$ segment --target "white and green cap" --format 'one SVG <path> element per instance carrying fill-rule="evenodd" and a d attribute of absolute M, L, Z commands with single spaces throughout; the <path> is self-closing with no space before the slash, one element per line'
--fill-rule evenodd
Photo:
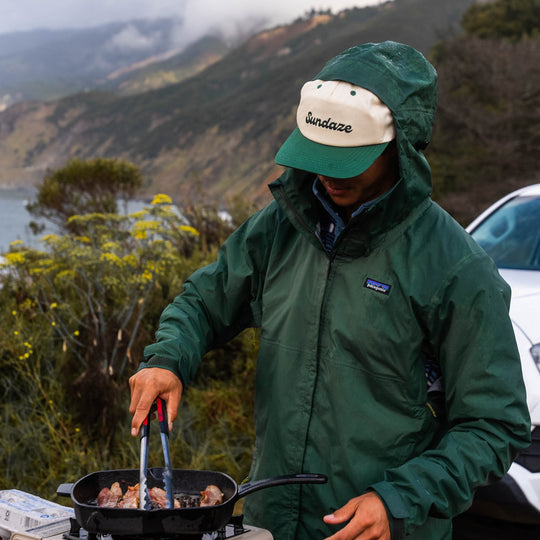
<path fill-rule="evenodd" d="M 342 81 L 313 80 L 306 83 L 301 90 L 301 97 L 297 112 L 297 127 L 278 151 L 275 160 L 278 164 L 319 174 L 339 178 L 348 178 L 362 173 L 378 158 L 391 140 L 395 138 L 395 131 L 391 111 L 376 95 L 364 88 Z"/>

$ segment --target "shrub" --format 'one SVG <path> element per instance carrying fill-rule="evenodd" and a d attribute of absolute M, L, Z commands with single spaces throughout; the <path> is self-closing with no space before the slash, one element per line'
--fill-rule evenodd
<path fill-rule="evenodd" d="M 183 281 L 197 268 L 213 260 L 226 231 L 210 227 L 203 251 L 199 231 L 186 222 L 167 196 L 161 195 L 142 211 L 127 215 L 93 213 L 69 217 L 75 231 L 62 236 L 50 235 L 42 239 L 43 249 L 32 249 L 19 242 L 13 243 L 5 257 L 0 294 L 0 389 L 2 400 L 0 408 L 6 430 L 0 444 L 0 485 L 28 490 L 51 498 L 58 483 L 75 479 L 92 470 L 138 467 L 138 442 L 130 436 L 128 376 L 138 367 L 145 344 L 151 343 L 162 309 L 180 292 Z M 253 435 L 251 428 L 254 360 L 257 339 L 253 332 L 246 332 L 221 350 L 209 354 L 197 382 L 187 392 L 175 430 L 171 433 L 173 463 L 177 468 L 205 466 L 244 476 L 249 465 Z M 160 465 L 159 437 L 154 437 L 151 446 L 154 465 Z M 205 213 L 214 223 L 218 215 L 206 208 Z"/>

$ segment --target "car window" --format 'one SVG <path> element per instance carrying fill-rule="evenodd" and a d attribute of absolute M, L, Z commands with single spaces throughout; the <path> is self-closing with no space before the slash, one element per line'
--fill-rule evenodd
<path fill-rule="evenodd" d="M 471 233 L 473 237 L 479 244 L 491 257 L 499 268 L 540 269 L 540 197 L 517 197 L 509 201 L 499 208 L 485 220 Z"/>

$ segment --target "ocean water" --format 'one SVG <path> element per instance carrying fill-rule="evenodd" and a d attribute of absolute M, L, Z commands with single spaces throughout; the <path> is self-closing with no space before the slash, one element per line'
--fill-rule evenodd
<path fill-rule="evenodd" d="M 34 235 L 29 228 L 29 222 L 35 219 L 30 215 L 26 209 L 26 204 L 32 200 L 35 195 L 35 191 L 23 189 L 0 189 L 0 254 L 8 251 L 11 243 L 17 240 L 22 240 L 27 246 L 38 248 L 41 246 L 40 239 L 47 234 L 58 232 L 52 224 L 43 231 L 37 235 Z M 128 213 L 137 211 L 148 205 L 148 202 L 134 200 L 128 203 L 127 208 Z M 118 209 L 121 210 L 121 204 Z"/>
<path fill-rule="evenodd" d="M 36 236 L 32 234 L 28 224 L 32 219 L 25 206 L 31 200 L 35 192 L 29 190 L 17 189 L 0 189 L 0 253 L 8 251 L 10 243 L 17 240 L 21 240 L 26 244 L 33 247 L 39 247 L 39 239 L 45 234 L 52 231 L 48 231 Z"/>

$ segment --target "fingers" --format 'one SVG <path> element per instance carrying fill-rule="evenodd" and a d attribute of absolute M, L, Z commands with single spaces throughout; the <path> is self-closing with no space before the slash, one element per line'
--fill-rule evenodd
<path fill-rule="evenodd" d="M 352 499 L 345 505 L 341 508 L 337 510 L 332 514 L 328 515 L 323 518 L 326 523 L 331 524 L 340 524 L 345 522 L 351 519 L 354 515 L 358 506 L 358 502 L 356 501 L 360 498 Z"/>
<path fill-rule="evenodd" d="M 138 399 L 134 402 L 132 397 L 132 404 L 130 407 L 130 411 L 133 415 L 131 429 L 131 434 L 136 437 L 139 432 L 140 427 L 149 413 L 153 403 L 158 394 L 139 392 L 138 395 Z"/>
<path fill-rule="evenodd" d="M 168 395 L 168 399 L 166 399 L 167 408 L 168 426 L 170 432 L 172 430 L 173 422 L 177 418 L 177 414 L 180 403 L 182 391 L 181 387 L 179 392 L 170 392 Z"/>
<path fill-rule="evenodd" d="M 333 513 L 324 517 L 324 522 L 333 525 L 339 525 L 348 522 L 346 526 L 325 540 L 390 540 L 390 529 L 388 519 L 384 505 L 378 496 L 374 493 L 368 493 L 352 499 L 344 506 Z"/>
<path fill-rule="evenodd" d="M 180 379 L 172 372 L 166 369 L 158 368 L 145 368 L 138 372 L 129 379 L 131 391 L 131 400 L 129 411 L 133 416 L 131 427 L 131 433 L 134 437 L 138 434 L 140 427 L 147 416 L 156 398 L 161 397 L 166 403 L 169 422 L 169 430 L 172 429 L 172 423 L 176 419 L 183 389 Z"/>

